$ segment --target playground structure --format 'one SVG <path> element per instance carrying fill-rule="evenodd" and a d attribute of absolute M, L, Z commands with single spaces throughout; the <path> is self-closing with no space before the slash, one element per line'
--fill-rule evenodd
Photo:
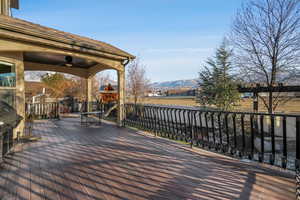
<path fill-rule="evenodd" d="M 104 91 L 101 91 L 100 94 L 100 98 L 104 104 L 108 104 L 117 102 L 118 98 L 118 94 L 116 90 L 113 88 L 111 84 L 108 84 L 104 89 Z"/>
<path fill-rule="evenodd" d="M 108 84 L 104 89 L 104 90 L 100 92 L 100 97 L 101 101 L 104 106 L 104 111 L 105 109 L 104 116 L 104 117 L 108 117 L 113 111 L 117 109 L 117 104 L 119 97 L 117 91 L 118 90 L 115 90 L 111 84 Z"/>

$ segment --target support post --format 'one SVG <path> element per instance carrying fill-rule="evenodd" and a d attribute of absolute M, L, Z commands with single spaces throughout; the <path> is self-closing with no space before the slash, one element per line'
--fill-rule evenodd
<path fill-rule="evenodd" d="M 91 106 L 92 98 L 92 81 L 93 77 L 91 76 L 87 78 L 86 79 L 86 100 L 87 106 L 86 104 L 87 112 L 91 112 L 92 110 L 92 104 Z"/>
<path fill-rule="evenodd" d="M 14 58 L 15 67 L 16 77 L 16 92 L 15 96 L 16 102 L 16 108 L 17 114 L 21 116 L 23 119 L 17 127 L 17 128 L 14 129 L 14 138 L 18 137 L 17 136 L 17 133 L 20 132 L 22 136 L 24 134 L 25 122 L 26 113 L 25 112 L 25 85 L 24 70 L 23 53 L 19 52 L 20 53 L 11 53 L 10 56 Z"/>
<path fill-rule="evenodd" d="M 118 71 L 118 92 L 119 96 L 118 101 L 118 125 L 121 127 L 125 126 L 124 125 L 125 114 L 124 110 L 125 94 L 125 71 Z"/>
<path fill-rule="evenodd" d="M 10 16 L 10 1 L 12 0 L 0 0 L 0 14 L 3 15 Z"/>

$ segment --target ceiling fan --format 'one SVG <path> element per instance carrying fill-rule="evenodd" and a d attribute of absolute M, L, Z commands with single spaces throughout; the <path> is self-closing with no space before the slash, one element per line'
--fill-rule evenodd
<path fill-rule="evenodd" d="M 59 65 L 61 66 L 72 67 L 74 63 L 73 62 L 73 57 L 68 55 L 69 56 L 65 56 L 64 58 L 64 62 Z"/>
<path fill-rule="evenodd" d="M 73 65 L 73 57 L 71 56 L 65 56 L 65 62 L 66 60 L 65 66 L 70 67 L 74 66 Z"/>

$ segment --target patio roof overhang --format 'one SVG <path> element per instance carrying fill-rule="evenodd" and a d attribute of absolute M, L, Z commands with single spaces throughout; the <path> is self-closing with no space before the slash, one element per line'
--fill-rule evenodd
<path fill-rule="evenodd" d="M 16 83 L 15 92 L 17 113 L 25 119 L 25 94 L 24 71 L 50 71 L 66 73 L 78 76 L 86 79 L 86 102 L 92 101 L 92 78 L 96 73 L 106 69 L 113 69 L 117 71 L 118 75 L 118 92 L 119 96 L 118 105 L 118 122 L 121 127 L 124 117 L 125 79 L 125 65 L 136 57 L 118 48 L 103 42 L 72 34 L 46 27 L 19 19 L 6 16 L 0 14 L 0 59 L 5 62 L 13 63 L 15 67 L 16 77 Z M 15 131 L 17 133 L 18 131 L 23 132 L 24 128 L 24 119 Z M 90 111 L 90 103 L 87 110 Z"/>
<path fill-rule="evenodd" d="M 0 15 L 0 51 L 17 52 L 22 52 L 23 54 L 24 66 L 25 70 L 30 70 L 53 71 L 68 73 L 86 78 L 104 69 L 114 69 L 120 71 L 124 70 L 124 62 L 135 58 L 134 56 L 118 48 L 103 42 L 72 34 L 46 27 L 22 20 L 2 15 Z M 72 66 L 66 67 L 66 56 L 72 56 Z"/>

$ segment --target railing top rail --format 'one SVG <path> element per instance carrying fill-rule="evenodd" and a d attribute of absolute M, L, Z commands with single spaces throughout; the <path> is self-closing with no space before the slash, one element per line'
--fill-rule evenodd
<path fill-rule="evenodd" d="M 232 111 L 227 111 L 208 109 L 192 107 L 188 107 L 174 106 L 167 105 L 149 104 L 135 104 L 139 106 L 148 107 L 167 108 L 173 109 L 184 110 L 188 110 L 196 112 L 202 112 L 221 113 L 228 114 L 247 115 L 258 115 L 280 117 L 287 117 L 300 118 L 300 114 L 290 114 L 276 113 L 272 114 L 264 112 L 250 112 Z M 129 105 L 136 105 L 132 103 L 131 103 L 126 103 Z"/>

